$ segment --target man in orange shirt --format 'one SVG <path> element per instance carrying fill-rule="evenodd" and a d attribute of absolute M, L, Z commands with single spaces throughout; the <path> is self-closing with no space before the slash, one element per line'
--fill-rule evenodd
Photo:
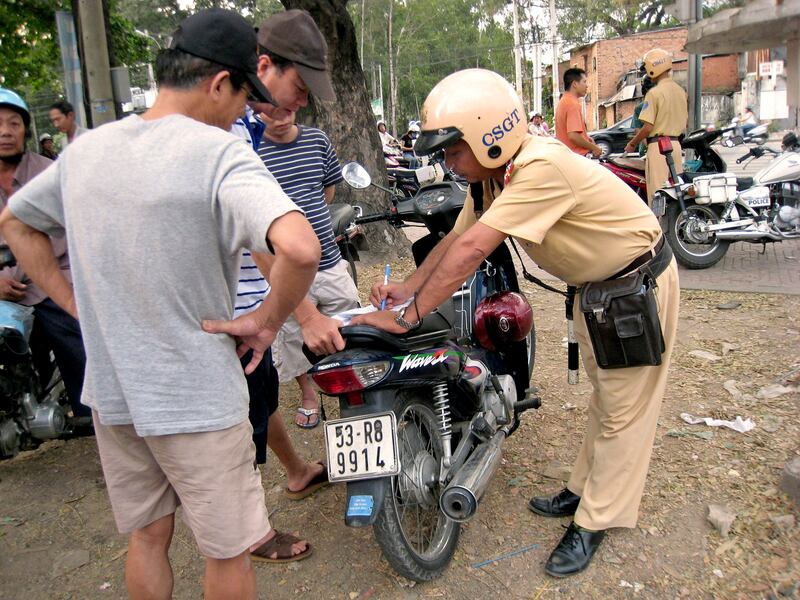
<path fill-rule="evenodd" d="M 556 109 L 555 122 L 556 138 L 566 145 L 571 151 L 585 156 L 590 153 L 597 158 L 602 154 L 601 148 L 593 142 L 586 132 L 586 127 L 582 112 L 580 99 L 586 95 L 588 87 L 586 72 L 579 68 L 569 68 L 564 75 L 564 86 L 565 92 L 561 98 Z"/>

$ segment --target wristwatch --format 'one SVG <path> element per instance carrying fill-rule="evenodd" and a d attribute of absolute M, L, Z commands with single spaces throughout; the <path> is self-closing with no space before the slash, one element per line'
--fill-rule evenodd
<path fill-rule="evenodd" d="M 417 328 L 421 323 L 421 319 L 415 322 L 411 322 L 406 320 L 404 316 L 410 305 L 403 308 L 398 314 L 395 318 L 395 322 L 402 327 L 407 330 L 411 330 Z"/>

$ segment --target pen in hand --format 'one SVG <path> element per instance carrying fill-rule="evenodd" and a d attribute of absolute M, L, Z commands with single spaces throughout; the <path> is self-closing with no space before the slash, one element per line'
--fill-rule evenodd
<path fill-rule="evenodd" d="M 391 268 L 390 264 L 386 264 L 385 268 L 384 277 L 384 285 L 388 285 L 391 272 Z M 380 310 L 386 310 L 387 297 L 384 297 L 381 302 Z"/>

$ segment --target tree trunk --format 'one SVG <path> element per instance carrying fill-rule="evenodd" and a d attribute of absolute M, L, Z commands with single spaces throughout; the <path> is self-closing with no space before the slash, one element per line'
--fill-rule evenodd
<path fill-rule="evenodd" d="M 311 96 L 308 107 L 297 117 L 300 122 L 318 127 L 328 134 L 342 165 L 354 160 L 364 166 L 376 182 L 386 185 L 386 170 L 381 146 L 367 91 L 364 74 L 360 65 L 354 25 L 346 9 L 347 0 L 280 0 L 286 9 L 295 8 L 307 10 L 314 19 L 327 41 L 329 64 L 337 102 L 317 101 Z M 371 252 L 381 258 L 408 255 L 409 242 L 403 232 L 379 222 L 364 225 Z M 335 201 L 361 205 L 366 215 L 387 211 L 391 205 L 388 194 L 373 187 L 363 190 L 354 190 L 345 183 L 337 185 Z"/>
<path fill-rule="evenodd" d="M 391 130 L 394 137 L 398 137 L 396 116 L 397 92 L 397 85 L 395 71 L 395 60 L 393 30 L 393 12 L 394 0 L 389 0 L 387 30 L 387 48 L 389 72 L 390 101 L 391 109 Z"/>

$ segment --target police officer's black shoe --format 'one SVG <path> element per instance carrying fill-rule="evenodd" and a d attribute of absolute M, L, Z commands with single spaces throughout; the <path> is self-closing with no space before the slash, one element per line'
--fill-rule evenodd
<path fill-rule="evenodd" d="M 566 488 L 551 496 L 534 497 L 530 501 L 528 505 L 529 510 L 540 515 L 548 517 L 562 517 L 574 515 L 580 502 L 580 496 L 576 495 Z"/>
<path fill-rule="evenodd" d="M 554 577 L 560 578 L 569 576 L 580 572 L 588 566 L 596 550 L 599 546 L 605 534 L 605 530 L 593 531 L 581 528 L 572 522 L 568 527 L 563 537 L 551 554 L 545 566 L 546 573 Z"/>

